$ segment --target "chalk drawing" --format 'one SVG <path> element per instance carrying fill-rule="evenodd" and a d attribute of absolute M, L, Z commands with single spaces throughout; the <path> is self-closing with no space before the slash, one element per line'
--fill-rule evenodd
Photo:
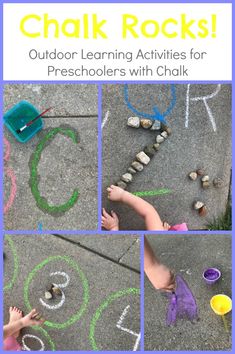
<path fill-rule="evenodd" d="M 43 227 L 42 222 L 38 222 L 38 230 L 41 231 L 43 230 Z"/>
<path fill-rule="evenodd" d="M 104 118 L 102 122 L 101 128 L 103 129 L 107 122 L 109 118 L 110 113 L 111 112 L 107 111 Z"/>
<path fill-rule="evenodd" d="M 31 330 L 38 332 L 39 332 L 40 335 L 43 335 L 49 344 L 50 345 L 50 349 L 51 351 L 55 351 L 56 350 L 55 345 L 51 338 L 45 329 L 41 327 L 37 326 L 33 326 L 32 328 L 31 326 Z M 36 339 L 40 343 L 41 347 L 39 350 L 39 351 L 43 351 L 45 348 L 45 346 L 42 340 L 37 336 L 29 334 L 25 334 L 22 338 L 22 350 L 31 351 L 31 350 L 27 345 L 25 342 L 25 339 L 28 338 L 32 338 Z M 41 349 L 42 348 L 44 349 Z"/>
<path fill-rule="evenodd" d="M 38 337 L 34 335 L 29 334 L 25 334 L 22 338 L 22 350 L 30 351 L 31 349 L 26 345 L 25 340 L 27 338 L 32 338 L 36 340 L 40 343 L 41 347 L 38 351 L 43 351 L 45 350 L 45 346 L 42 340 Z"/>
<path fill-rule="evenodd" d="M 155 190 L 145 191 L 133 192 L 132 194 L 136 196 L 143 197 L 152 196 L 168 194 L 172 193 L 172 191 L 168 189 L 157 189 Z"/>
<path fill-rule="evenodd" d="M 13 258 L 13 274 L 11 279 L 4 287 L 4 291 L 11 289 L 12 289 L 13 286 L 17 278 L 17 277 L 19 270 L 19 264 L 18 257 L 15 245 L 12 239 L 9 235 L 4 235 L 6 241 L 7 241 L 11 251 Z"/>
<path fill-rule="evenodd" d="M 89 336 L 90 343 L 92 347 L 92 349 L 97 351 L 99 350 L 98 346 L 96 342 L 95 333 L 96 326 L 101 317 L 101 316 L 111 303 L 117 299 L 126 295 L 140 295 L 140 289 L 134 288 L 129 288 L 127 289 L 121 290 L 117 292 L 113 293 L 106 299 L 105 299 L 97 309 L 95 313 L 92 318 L 90 325 Z M 114 350 L 114 348 L 111 349 Z"/>
<path fill-rule="evenodd" d="M 43 261 L 34 267 L 32 271 L 29 274 L 24 284 L 24 299 L 25 305 L 28 311 L 32 311 L 32 307 L 29 300 L 30 289 L 30 285 L 35 276 L 36 276 L 37 272 L 44 268 L 49 262 L 59 261 L 67 263 L 72 269 L 76 271 L 80 278 L 83 290 L 83 294 L 82 303 L 80 307 L 73 316 L 72 315 L 69 319 L 62 323 L 47 321 L 44 322 L 44 325 L 51 328 L 60 329 L 64 329 L 70 326 L 79 320 L 82 316 L 86 310 L 89 300 L 89 287 L 87 279 L 77 263 L 70 258 L 66 256 L 62 256 L 58 255 L 59 256 L 52 256 L 47 258 Z"/>
<path fill-rule="evenodd" d="M 53 283 L 53 285 L 60 288 L 61 292 L 62 296 L 61 295 L 61 300 L 58 304 L 52 305 L 47 304 L 43 299 L 39 299 L 42 305 L 46 307 L 47 309 L 54 310 L 58 309 L 63 306 L 63 305 L 65 301 L 65 295 L 63 291 L 61 289 L 67 287 L 69 283 L 70 279 L 70 278 L 67 273 L 57 271 L 59 272 L 56 272 L 50 273 L 50 277 L 52 277 L 58 275 L 65 277 L 66 279 L 65 283 L 59 284 Z"/>
<path fill-rule="evenodd" d="M 147 118 L 154 120 L 158 120 L 165 124 L 167 124 L 166 120 L 165 119 L 172 111 L 176 103 L 176 88 L 174 84 L 170 84 L 171 95 L 171 99 L 169 105 L 166 110 L 166 111 L 161 113 L 156 105 L 155 104 L 152 108 L 153 112 L 152 114 L 142 112 L 135 108 L 131 103 L 129 99 L 129 91 L 128 86 L 126 83 L 124 86 L 124 96 L 125 102 L 128 108 L 138 116 L 140 117 Z"/>
<path fill-rule="evenodd" d="M 13 204 L 14 200 L 16 196 L 17 189 L 15 173 L 14 172 L 11 168 L 7 167 L 4 167 L 4 171 L 5 171 L 7 176 L 10 180 L 11 182 L 10 195 L 5 205 L 4 206 L 4 214 L 6 214 Z M 4 142 L 6 150 L 5 149 L 4 161 L 8 162 L 10 158 L 11 148 L 9 141 L 4 137 Z"/>
<path fill-rule="evenodd" d="M 50 144 L 56 136 L 57 134 L 61 134 L 72 139 L 72 140 L 76 145 L 79 141 L 78 131 L 69 126 L 60 126 L 60 127 L 49 129 L 48 131 L 36 147 L 36 148 L 29 161 L 30 177 L 29 184 L 37 205 L 40 210 L 53 216 L 61 216 L 67 211 L 72 208 L 77 201 L 79 196 L 78 188 L 74 190 L 71 197 L 66 203 L 56 206 L 49 204 L 45 197 L 41 196 L 39 189 L 39 177 L 37 169 L 38 169 L 38 165 L 40 161 L 42 153 L 46 146 Z"/>
<path fill-rule="evenodd" d="M 127 305 L 122 313 L 122 314 L 119 319 L 119 320 L 116 325 L 117 328 L 132 335 L 133 336 L 137 337 L 137 338 L 134 345 L 133 350 L 134 351 L 136 351 L 138 348 L 141 337 L 141 333 L 137 333 L 129 329 L 122 326 L 123 323 L 128 312 L 130 308 L 130 305 Z"/>
<path fill-rule="evenodd" d="M 185 128 L 188 128 L 189 122 L 189 111 L 190 101 L 194 102 L 201 101 L 203 102 L 207 111 L 209 119 L 212 125 L 213 130 L 215 133 L 217 129 L 215 120 L 211 110 L 207 102 L 207 100 L 211 99 L 217 95 L 221 89 L 221 84 L 218 84 L 214 92 L 210 94 L 205 96 L 191 97 L 190 96 L 190 84 L 187 85 L 186 98 L 186 104 L 185 123 Z"/>

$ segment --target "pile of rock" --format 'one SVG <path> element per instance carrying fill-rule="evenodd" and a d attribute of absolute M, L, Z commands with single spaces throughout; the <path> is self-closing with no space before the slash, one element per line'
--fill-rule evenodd
<path fill-rule="evenodd" d="M 60 288 L 57 285 L 53 284 L 49 284 L 51 285 L 47 286 L 47 290 L 45 292 L 45 299 L 50 300 L 56 297 L 57 296 L 62 296 L 62 292 Z"/>
<path fill-rule="evenodd" d="M 154 143 L 148 145 L 144 147 L 143 151 L 141 151 L 136 155 L 135 159 L 131 164 L 126 173 L 121 176 L 120 181 L 117 182 L 116 185 L 125 190 L 133 180 L 135 174 L 142 171 L 145 168 L 143 167 L 148 165 L 151 159 L 159 149 L 161 144 L 166 140 L 171 133 L 171 129 L 165 125 L 158 121 L 153 121 L 149 119 L 141 119 L 138 117 L 129 117 L 127 123 L 127 125 L 131 127 L 137 128 L 141 127 L 145 129 L 158 130 L 159 132 Z"/>

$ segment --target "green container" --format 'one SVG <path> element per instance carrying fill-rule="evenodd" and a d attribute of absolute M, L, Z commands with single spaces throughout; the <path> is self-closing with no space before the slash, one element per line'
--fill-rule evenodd
<path fill-rule="evenodd" d="M 39 112 L 33 105 L 26 101 L 21 101 L 14 106 L 8 111 L 6 113 L 3 118 L 5 125 L 19 142 L 24 143 L 31 139 L 35 134 L 43 128 L 43 121 L 41 117 L 39 118 L 33 123 L 28 127 L 24 129 L 21 133 L 17 133 L 17 130 L 21 128 L 40 114 Z"/>

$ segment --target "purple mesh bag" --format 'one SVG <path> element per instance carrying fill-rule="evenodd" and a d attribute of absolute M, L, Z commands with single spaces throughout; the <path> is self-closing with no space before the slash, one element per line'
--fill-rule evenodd
<path fill-rule="evenodd" d="M 176 275 L 175 282 L 176 280 L 176 290 L 168 296 L 169 298 L 169 305 L 168 305 L 166 321 L 167 325 L 174 325 L 178 319 L 187 319 L 191 321 L 198 319 L 198 311 L 196 302 L 194 297 L 191 291 L 188 286 L 184 280 L 180 275 Z"/>

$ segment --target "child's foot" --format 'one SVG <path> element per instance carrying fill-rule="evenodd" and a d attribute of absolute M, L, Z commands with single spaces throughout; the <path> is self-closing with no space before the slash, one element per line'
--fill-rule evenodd
<path fill-rule="evenodd" d="M 163 226 L 164 230 L 168 231 L 171 227 L 167 222 L 163 222 Z"/>
<path fill-rule="evenodd" d="M 113 211 L 111 211 L 111 215 L 106 212 L 105 208 L 103 208 L 102 211 L 102 221 L 101 223 L 103 228 L 110 231 L 115 231 L 119 230 L 119 220 L 116 213 Z"/>
<path fill-rule="evenodd" d="M 16 307 L 10 307 L 9 310 L 10 317 L 9 319 L 9 323 L 15 322 L 16 321 L 22 318 L 23 318 L 23 314 L 21 310 L 20 310 Z M 17 332 L 12 335 L 12 336 L 16 338 L 18 338 L 20 334 L 20 331 Z"/>
<path fill-rule="evenodd" d="M 108 199 L 112 200 L 113 201 L 121 201 L 122 199 L 122 197 L 125 192 L 123 189 L 117 186 L 111 185 L 111 186 L 107 188 L 108 194 Z"/>

